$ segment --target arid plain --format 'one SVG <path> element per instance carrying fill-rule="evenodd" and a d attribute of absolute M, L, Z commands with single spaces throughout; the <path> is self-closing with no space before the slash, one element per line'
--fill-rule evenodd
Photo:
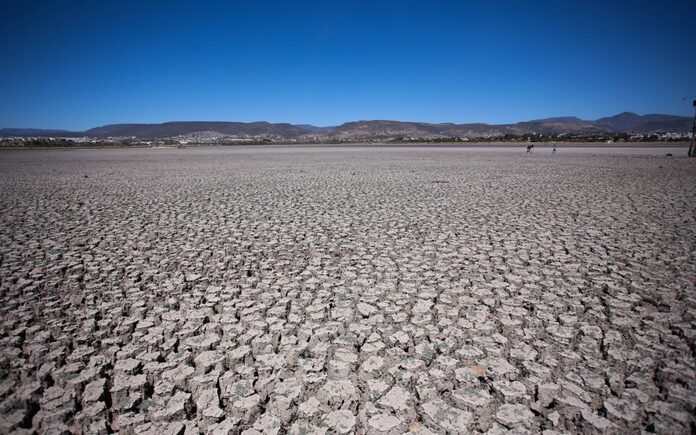
<path fill-rule="evenodd" d="M 560 151 L 554 159 L 546 148 L 527 155 L 523 149 L 484 150 L 428 147 L 269 147 L 0 151 L 0 433 L 147 433 L 151 434 L 490 433 L 688 433 L 696 430 L 696 169 L 692 158 Z"/>

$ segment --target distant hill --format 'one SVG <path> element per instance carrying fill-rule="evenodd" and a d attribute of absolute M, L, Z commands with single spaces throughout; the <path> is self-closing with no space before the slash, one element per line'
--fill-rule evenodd
<path fill-rule="evenodd" d="M 577 118 L 552 118 L 505 125 L 491 125 L 482 123 L 468 124 L 435 124 L 412 122 L 388 121 L 364 121 L 350 122 L 326 131 L 322 133 L 337 139 L 405 137 L 471 137 L 489 135 L 503 135 L 507 134 L 522 135 L 532 133 L 554 134 L 567 133 L 595 133 L 610 132 L 609 128 L 597 125 L 590 121 L 583 121 Z"/>
<path fill-rule="evenodd" d="M 564 117 L 559 117 L 547 118 L 536 120 L 528 121 L 531 122 L 559 122 L 570 123 L 583 122 L 587 122 L 589 121 L 584 121 L 577 117 L 571 116 L 568 116 Z"/>
<path fill-rule="evenodd" d="M 597 133 L 611 132 L 611 130 L 605 126 L 599 125 L 591 121 L 584 121 L 574 117 L 567 117 L 563 118 L 552 118 L 541 120 L 517 123 L 511 126 L 516 134 L 534 133 L 547 134 L 578 133 L 590 134 Z"/>
<path fill-rule="evenodd" d="M 320 132 L 332 129 L 333 127 L 319 127 L 307 124 L 295 124 L 295 128 L 296 127 L 300 128 L 309 132 Z"/>
<path fill-rule="evenodd" d="M 626 112 L 610 117 L 601 118 L 595 121 L 598 124 L 602 124 L 610 126 L 613 131 L 627 131 L 644 132 L 642 133 L 657 131 L 687 131 L 691 129 L 692 125 L 692 118 L 679 116 L 655 114 L 639 115 L 629 112 Z"/>
<path fill-rule="evenodd" d="M 243 123 L 239 122 L 218 122 L 197 121 L 193 122 L 170 122 L 159 124 L 115 124 L 94 128 L 84 132 L 85 136 L 98 137 L 134 137 L 148 139 L 173 137 L 201 131 L 212 131 L 227 135 L 244 136 L 266 136 L 273 137 L 294 138 L 307 133 L 305 129 L 289 124 L 273 124 L 266 122 Z"/>
<path fill-rule="evenodd" d="M 283 140 L 344 141 L 375 139 L 421 138 L 428 139 L 459 137 L 478 137 L 485 136 L 539 134 L 594 134 L 632 132 L 642 133 L 661 132 L 685 132 L 691 129 L 692 121 L 690 117 L 654 114 L 642 115 L 627 112 L 590 121 L 571 116 L 548 118 L 509 124 L 493 125 L 482 123 L 459 124 L 447 123 L 439 124 L 385 120 L 369 120 L 349 122 L 334 127 L 318 127 L 306 124 L 294 125 L 286 123 L 251 122 L 252 123 L 195 121 L 185 122 L 169 122 L 158 124 L 117 124 L 107 125 L 80 132 L 73 132 L 62 130 L 21 129 L 0 128 L 0 136 L 42 136 L 65 137 L 86 136 L 96 138 L 119 137 L 134 137 L 138 139 L 190 138 L 194 141 L 196 136 Z"/>
<path fill-rule="evenodd" d="M 33 136 L 42 137 L 52 136 L 59 137 L 75 137 L 83 135 L 81 132 L 73 132 L 65 130 L 39 129 L 23 128 L 2 128 L 0 131 L 0 136 L 20 136 L 29 137 Z"/>

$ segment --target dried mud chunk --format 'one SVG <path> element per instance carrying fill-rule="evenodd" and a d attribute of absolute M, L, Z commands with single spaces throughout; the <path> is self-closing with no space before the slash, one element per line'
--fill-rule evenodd
<path fill-rule="evenodd" d="M 170 423 L 146 423 L 139 426 L 135 427 L 134 432 L 137 435 L 184 435 L 187 427 L 181 422 L 172 422 Z"/>
<path fill-rule="evenodd" d="M 359 313 L 364 317 L 369 317 L 374 314 L 378 312 L 378 309 L 372 305 L 365 303 L 358 303 L 356 308 Z"/>
<path fill-rule="evenodd" d="M 131 376 L 123 374 L 119 374 L 114 377 L 112 387 L 110 391 L 112 401 L 117 410 L 128 410 L 140 400 L 145 398 L 147 384 L 147 379 L 145 375 L 139 375 Z"/>
<path fill-rule="evenodd" d="M 5 413 L 0 416 L 0 433 L 7 434 L 11 433 L 18 429 L 19 429 L 26 417 L 27 412 L 23 409 L 19 409 L 9 413 Z"/>
<path fill-rule="evenodd" d="M 181 389 L 186 389 L 188 386 L 188 380 L 194 376 L 195 370 L 193 367 L 185 365 L 180 365 L 169 370 L 163 372 L 161 376 L 163 380 L 169 381 L 176 386 Z"/>
<path fill-rule="evenodd" d="M 411 399 L 411 396 L 408 391 L 397 385 L 391 388 L 377 403 L 383 407 L 389 408 L 395 411 L 405 411 L 409 409 L 409 403 Z"/>
<path fill-rule="evenodd" d="M 439 399 L 425 403 L 421 406 L 430 424 L 439 429 L 456 433 L 467 433 L 469 426 L 473 420 L 473 415 L 469 412 L 460 410 L 451 406 Z"/>
<path fill-rule="evenodd" d="M 311 397 L 302 403 L 298 407 L 298 412 L 302 415 L 310 418 L 322 412 L 321 405 L 320 401 L 315 397 Z"/>
<path fill-rule="evenodd" d="M 518 371 L 516 367 L 508 362 L 506 359 L 500 358 L 491 358 L 483 365 L 487 367 L 487 372 L 491 373 L 493 378 L 503 378 L 514 379 L 514 378 Z"/>
<path fill-rule="evenodd" d="M 305 421 L 299 420 L 301 421 L 295 421 L 290 427 L 288 431 L 288 435 L 326 435 L 328 429 L 317 426 Z"/>
<path fill-rule="evenodd" d="M 484 377 L 485 371 L 481 366 L 472 366 L 482 369 L 475 369 L 471 366 L 462 368 L 457 368 L 454 372 L 454 376 L 460 385 L 478 385 L 480 382 L 480 378 Z"/>
<path fill-rule="evenodd" d="M 106 431 L 107 417 L 107 409 L 104 402 L 96 402 L 84 408 L 75 416 L 75 420 L 80 423 L 84 430 L 87 432 L 92 425 L 102 425 Z"/>
<path fill-rule="evenodd" d="M 223 362 L 225 361 L 225 357 L 220 352 L 214 351 L 203 351 L 193 359 L 196 367 L 195 371 L 197 375 L 202 375 L 207 373 L 214 369 L 222 369 Z"/>
<path fill-rule="evenodd" d="M 389 434 L 399 434 L 403 432 L 406 423 L 398 417 L 385 413 L 380 413 L 373 416 L 368 420 L 369 432 Z"/>
<path fill-rule="evenodd" d="M 486 406 L 491 401 L 491 397 L 488 391 L 484 389 L 472 388 L 466 389 L 457 389 L 452 392 L 452 399 L 456 405 L 463 407 L 472 407 L 477 408 Z"/>
<path fill-rule="evenodd" d="M 266 413 L 256 420 L 253 425 L 253 429 L 264 435 L 277 435 L 281 431 L 282 425 L 280 420 L 276 416 Z"/>
<path fill-rule="evenodd" d="M 227 410 L 232 412 L 235 417 L 239 417 L 244 422 L 250 422 L 261 410 L 261 404 L 262 402 L 260 394 L 251 394 L 251 395 L 237 399 L 227 406 Z"/>
<path fill-rule="evenodd" d="M 352 412 L 348 410 L 337 410 L 329 413 L 324 417 L 323 422 L 328 428 L 336 433 L 343 434 L 352 433 L 355 427 L 356 419 Z"/>
<path fill-rule="evenodd" d="M 329 380 L 321 387 L 317 395 L 318 398 L 331 406 L 338 405 L 348 406 L 359 399 L 358 391 L 353 383 L 349 380 Z"/>
<path fill-rule="evenodd" d="M 638 416 L 636 406 L 634 403 L 618 398 L 609 398 L 604 401 L 604 406 L 609 416 L 629 422 L 635 421 Z"/>
<path fill-rule="evenodd" d="M 296 378 L 289 378 L 276 386 L 273 392 L 274 394 L 286 397 L 290 401 L 295 401 L 300 395 L 302 391 L 302 384 L 298 382 Z"/>
<path fill-rule="evenodd" d="M 132 358 L 128 358 L 117 361 L 114 367 L 114 373 L 119 374 L 134 375 L 139 373 L 142 367 L 142 362 L 136 359 Z"/>
<path fill-rule="evenodd" d="M 231 417 L 226 417 L 223 421 L 213 424 L 209 425 L 206 430 L 206 433 L 210 435 L 236 435 L 239 431 L 239 420 Z"/>
<path fill-rule="evenodd" d="M 370 373 L 375 372 L 382 368 L 384 364 L 384 358 L 377 356 L 371 356 L 366 360 L 365 360 L 361 366 L 361 370 L 366 371 L 364 372 Z"/>
<path fill-rule="evenodd" d="M 106 379 L 98 379 L 91 382 L 86 386 L 82 396 L 82 403 L 87 404 L 102 400 L 105 392 Z"/>
<path fill-rule="evenodd" d="M 521 423 L 525 423 L 534 418 L 533 412 L 526 406 L 519 404 L 504 404 L 499 407 L 495 416 L 496 420 L 508 427 Z"/>
<path fill-rule="evenodd" d="M 582 409 L 581 412 L 583 418 L 599 431 L 606 431 L 616 427 L 611 421 L 594 413 L 588 409 Z"/>
<path fill-rule="evenodd" d="M 191 402 L 191 394 L 181 391 L 177 391 L 167 402 L 165 406 L 161 409 L 154 409 L 150 414 L 151 421 L 170 421 L 185 420 L 191 412 L 193 408 L 193 404 Z"/>
<path fill-rule="evenodd" d="M 502 394 L 507 402 L 512 402 L 522 400 L 527 400 L 529 399 L 525 385 L 518 381 L 511 382 L 506 380 L 496 381 L 492 384 L 494 389 L 501 394 Z"/>

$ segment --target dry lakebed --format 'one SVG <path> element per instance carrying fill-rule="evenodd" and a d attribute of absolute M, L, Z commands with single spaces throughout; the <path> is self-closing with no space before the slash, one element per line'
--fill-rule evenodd
<path fill-rule="evenodd" d="M 693 433 L 696 428 L 696 159 L 645 152 L 561 149 L 555 158 L 543 147 L 527 155 L 523 148 L 258 146 L 174 149 L 40 150 L 0 151 L 0 433 L 250 434 L 639 433 Z"/>

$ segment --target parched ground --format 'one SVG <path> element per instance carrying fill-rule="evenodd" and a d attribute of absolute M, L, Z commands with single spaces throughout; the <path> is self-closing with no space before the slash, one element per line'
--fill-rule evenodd
<path fill-rule="evenodd" d="M 696 430 L 696 161 L 684 158 L 575 155 L 484 150 L 397 148 L 241 147 L 231 148 L 2 152 L 0 165 L 0 432 L 24 433 L 235 433 L 502 433 L 633 432 L 688 433 Z"/>

